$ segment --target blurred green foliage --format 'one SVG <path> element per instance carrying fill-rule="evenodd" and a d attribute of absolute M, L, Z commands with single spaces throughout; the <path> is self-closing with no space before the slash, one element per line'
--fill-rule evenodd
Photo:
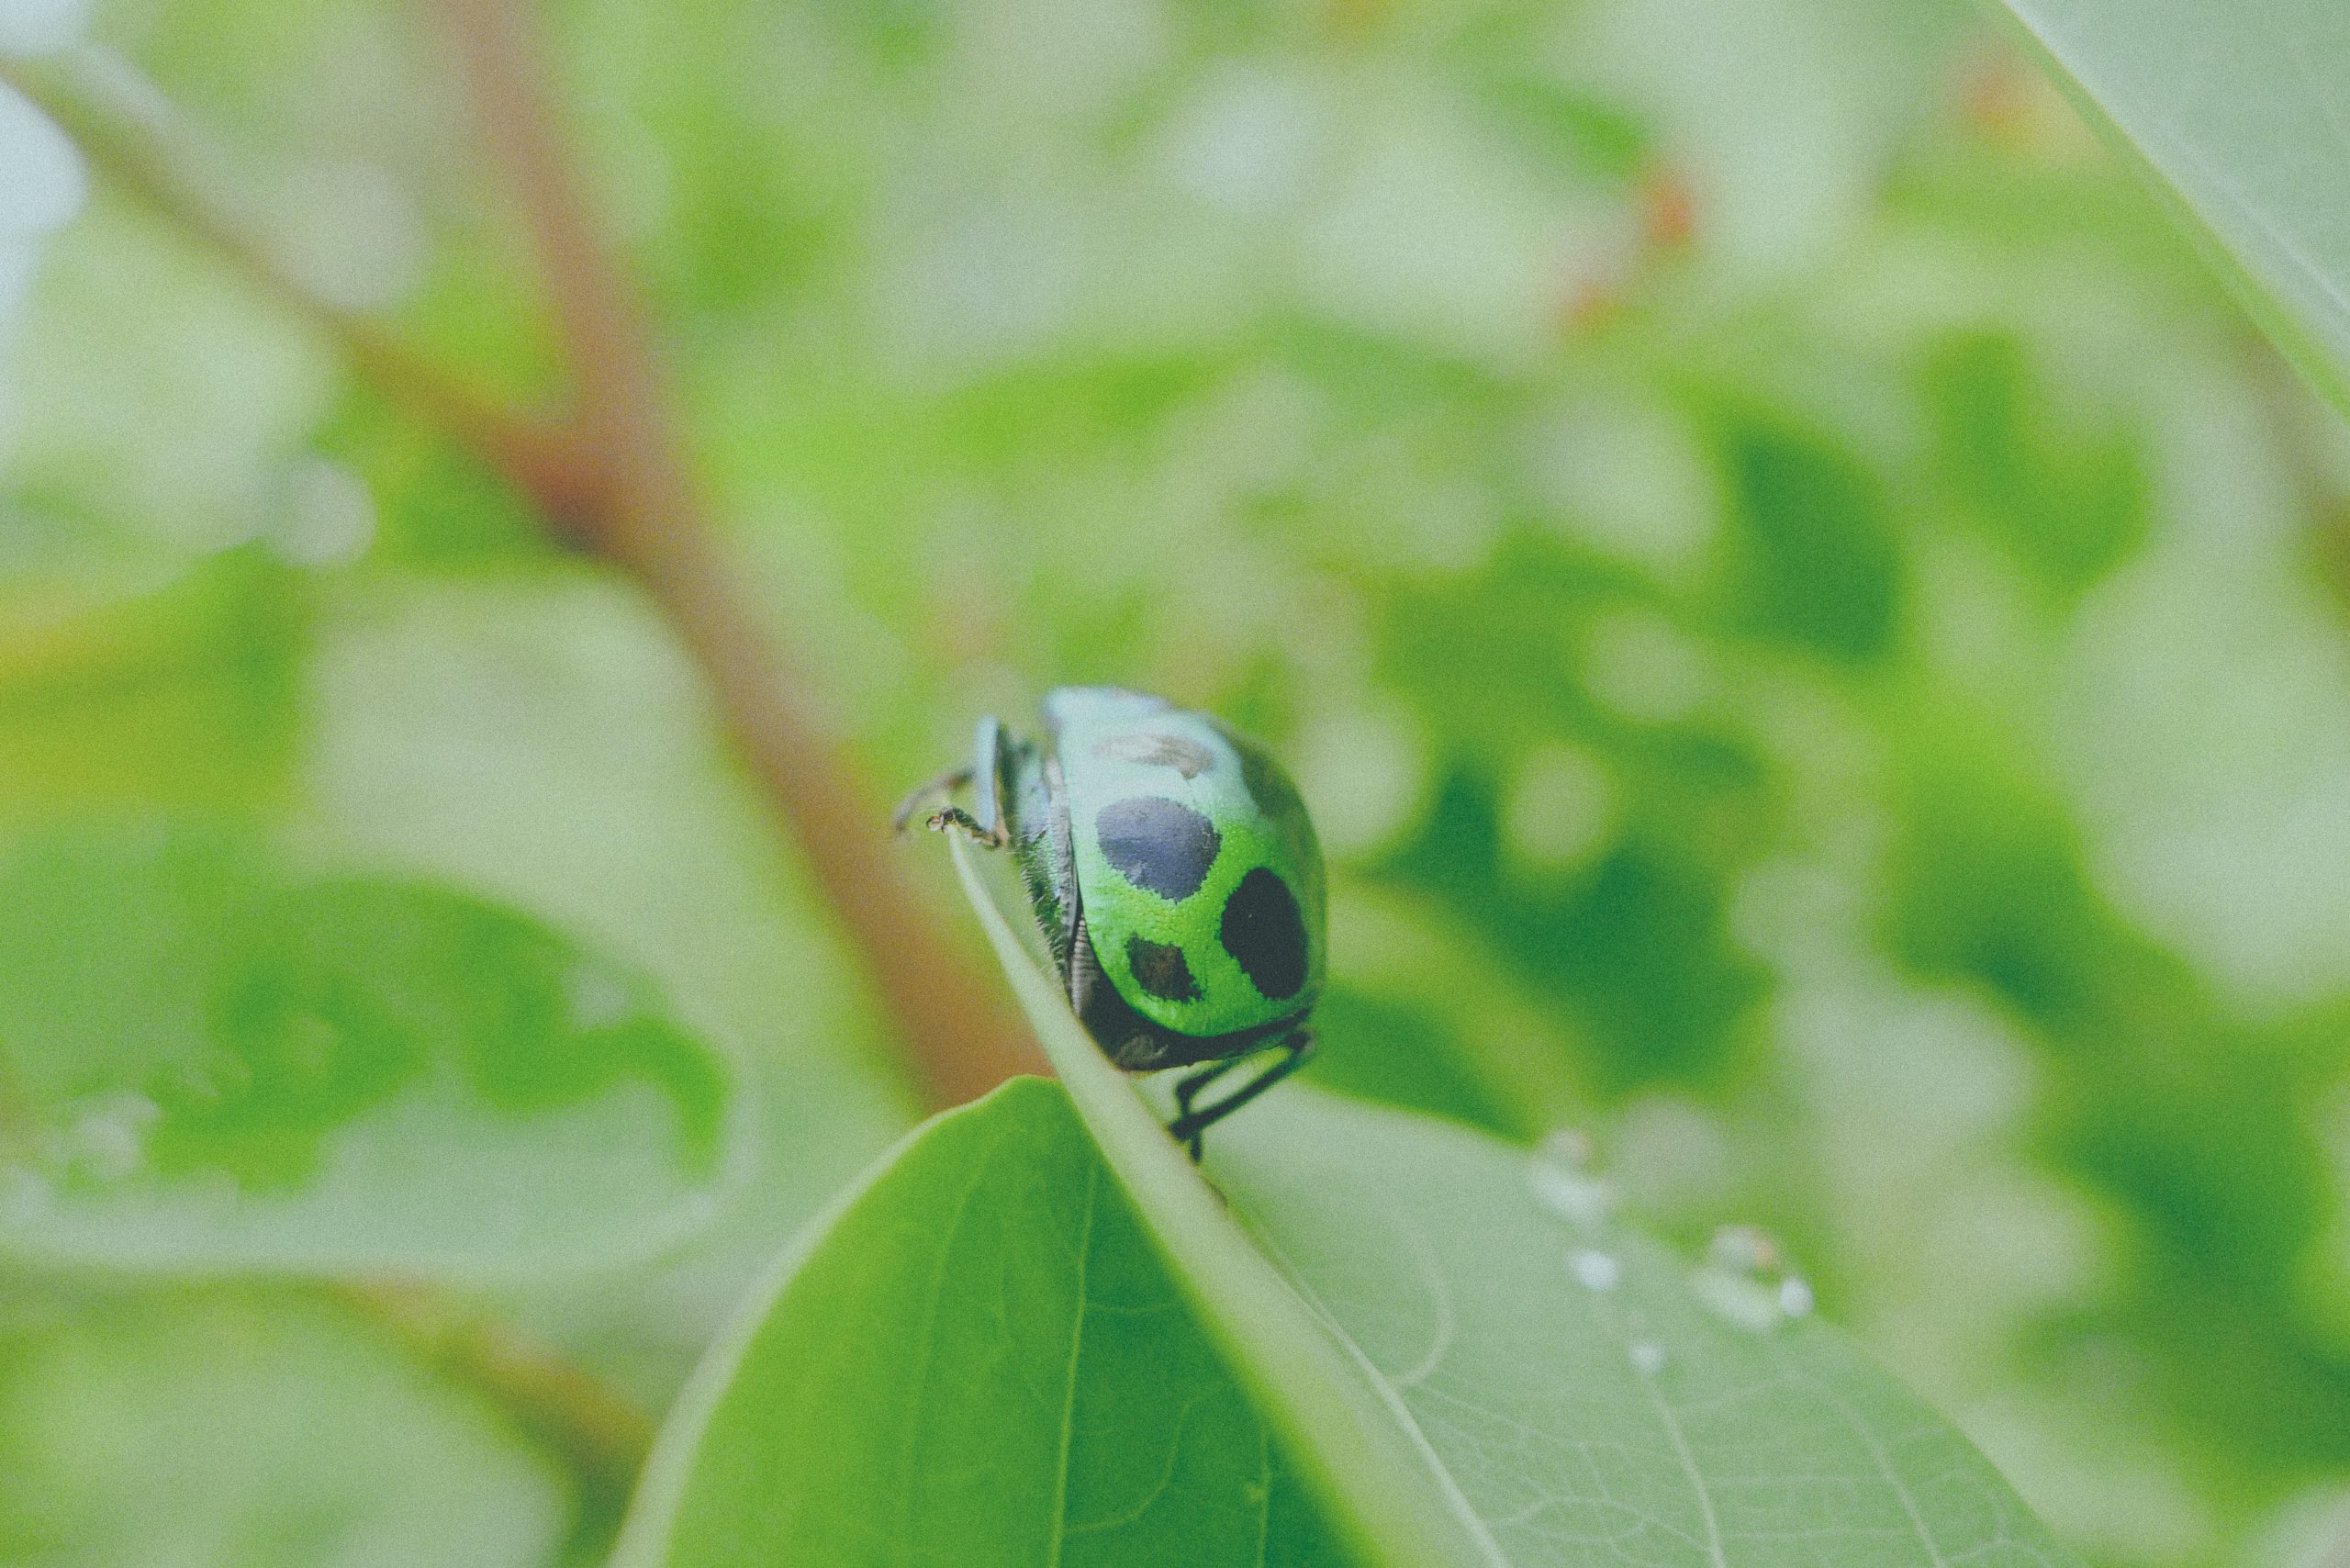
<path fill-rule="evenodd" d="M 195 1561 L 285 1568 L 330 1561 L 373 1564 L 459 1561 L 511 1568 L 546 1562 L 560 1537 L 563 1484 L 543 1456 L 532 1452 L 458 1391 L 420 1377 L 369 1331 L 327 1304 L 285 1291 L 176 1288 L 136 1294 L 43 1289 L 11 1281 L 0 1342 L 0 1540 L 11 1562 L 87 1565 Z"/>
<path fill-rule="evenodd" d="M 1651 1220 L 1688 1237 L 1741 1219 L 1785 1235 L 1837 1316 L 1968 1431 L 2061 1534 L 2101 1564 L 2300 1566 L 2350 1525 L 2350 666 L 2326 492 L 2350 467 L 2165 217 L 2008 48 L 1953 0 L 1441 0 L 588 2 L 552 13 L 564 84 L 596 192 L 657 313 L 697 458 L 779 636 L 812 655 L 829 707 L 888 778 L 926 778 L 983 709 L 1022 714 L 1049 684 L 1115 679 L 1227 713 L 1290 756 L 1334 855 L 1337 940 L 1322 1081 L 1528 1136 L 1564 1120 L 1593 1127 Z M 646 607 L 544 543 L 526 510 L 184 239 L 107 190 L 49 241 L 12 348 L 0 496 L 0 830 L 8 844 L 167 819 L 268 838 L 334 874 L 442 884 L 655 977 L 681 1021 L 737 1065 L 756 1153 L 699 1240 L 598 1286 L 500 1284 L 496 1302 L 657 1406 L 765 1256 L 912 1115 L 831 920 L 729 763 L 692 672 Z M 0 1545 L 6 1562 L 142 1562 L 138 1518 L 15 1476 L 146 1495 L 173 1462 L 151 1430 L 254 1393 L 215 1531 L 173 1561 L 272 1562 L 250 1530 L 302 1543 L 295 1561 L 542 1560 L 557 1506 L 540 1455 L 323 1310 L 245 1286 L 129 1293 L 86 1310 L 12 1275 L 0 1329 Z M 527 254 L 476 156 L 441 40 L 383 0 L 101 0 L 91 33 L 118 91 L 160 103 L 238 213 L 287 265 L 517 398 L 556 385 Z M 363 1468 L 291 1437 L 310 1401 L 383 1416 Z M 25 1153 L 14 1085 L 0 1085 L 0 1147 Z M 347 1511 L 272 1522 L 299 1495 Z"/>
<path fill-rule="evenodd" d="M 726 1164 L 727 1075 L 705 1047 L 666 1020 L 643 983 L 520 915 L 429 884 L 292 877 L 249 840 L 151 821 L 28 835 L 0 870 L 0 1081 L 7 1088 L 12 1154 L 0 1244 L 18 1252 L 135 1270 L 411 1268 L 492 1275 L 653 1251 L 698 1222 Z"/>

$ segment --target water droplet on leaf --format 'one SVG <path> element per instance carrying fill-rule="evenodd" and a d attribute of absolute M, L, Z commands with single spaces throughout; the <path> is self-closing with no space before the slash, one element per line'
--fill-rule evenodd
<path fill-rule="evenodd" d="M 1574 1253 L 1570 1261 L 1574 1277 L 1584 1288 L 1595 1292 L 1612 1291 L 1621 1279 L 1621 1263 L 1611 1254 L 1584 1249 Z"/>
<path fill-rule="evenodd" d="M 1783 1250 L 1767 1234 L 1751 1226 L 1730 1226 L 1715 1232 L 1705 1262 L 1691 1278 L 1692 1292 L 1719 1316 L 1740 1327 L 1757 1333 L 1769 1331 L 1788 1319 L 1807 1316 L 1814 1305 L 1809 1285 L 1786 1269 Z"/>
<path fill-rule="evenodd" d="M 1662 1371 L 1666 1361 L 1666 1352 L 1661 1345 L 1651 1341 L 1639 1341 L 1629 1347 L 1629 1358 L 1636 1370 L 1645 1375 L 1653 1376 Z"/>
<path fill-rule="evenodd" d="M 1616 1199 L 1611 1184 L 1592 1169 L 1594 1156 L 1588 1137 L 1569 1128 L 1551 1134 L 1536 1150 L 1528 1165 L 1528 1186 L 1537 1201 L 1552 1213 L 1584 1228 L 1596 1228 L 1606 1222 Z"/>

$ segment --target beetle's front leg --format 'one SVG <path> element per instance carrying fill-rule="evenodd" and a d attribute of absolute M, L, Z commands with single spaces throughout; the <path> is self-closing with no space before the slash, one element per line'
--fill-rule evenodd
<path fill-rule="evenodd" d="M 959 807 L 948 806 L 926 818 L 926 827 L 934 832 L 959 831 L 981 846 L 992 849 L 1002 849 L 1009 844 L 1009 836 L 1000 821 L 993 829 L 985 826 L 968 812 Z"/>
<path fill-rule="evenodd" d="M 972 769 L 968 766 L 949 770 L 918 787 L 904 797 L 891 816 L 891 832 L 901 835 L 923 802 L 934 798 L 947 795 L 969 783 L 972 778 Z"/>
<path fill-rule="evenodd" d="M 985 847 L 1002 849 L 1010 843 L 1010 830 L 1004 807 L 1004 771 L 1012 740 L 999 721 L 991 716 L 980 719 L 976 729 L 974 762 L 939 776 L 905 797 L 893 818 L 893 830 L 901 832 L 923 801 L 974 784 L 974 812 L 949 804 L 924 819 L 931 832 L 960 831 Z"/>

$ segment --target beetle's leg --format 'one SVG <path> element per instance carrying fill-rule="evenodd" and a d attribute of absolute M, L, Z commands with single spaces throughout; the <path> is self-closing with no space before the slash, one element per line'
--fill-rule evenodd
<path fill-rule="evenodd" d="M 1169 1132 L 1183 1141 L 1194 1163 L 1202 1159 L 1203 1148 L 1200 1127 L 1195 1126 L 1187 1137 L 1176 1130 L 1181 1126 L 1192 1123 L 1195 1116 L 1194 1102 L 1200 1093 L 1247 1058 L 1241 1056 L 1212 1063 L 1180 1081 L 1175 1091 L 1178 1116 L 1169 1126 Z"/>
<path fill-rule="evenodd" d="M 924 823 L 933 832 L 959 831 L 983 847 L 1001 848 L 1004 841 L 999 834 L 990 832 L 970 812 L 960 807 L 950 805 L 931 814 Z"/>
<path fill-rule="evenodd" d="M 1211 1082 L 1246 1058 L 1216 1063 L 1183 1081 L 1176 1089 L 1180 1115 L 1167 1126 L 1170 1135 L 1185 1146 L 1195 1164 L 1202 1158 L 1203 1131 L 1253 1100 L 1303 1066 L 1314 1053 L 1315 1037 L 1311 1030 L 1298 1029 L 1280 1042 L 1285 1055 L 1248 1083 L 1211 1105 L 1194 1108 L 1192 1102 Z"/>
<path fill-rule="evenodd" d="M 901 801 L 892 817 L 892 831 L 901 834 L 925 801 L 977 782 L 971 811 L 949 805 L 927 817 L 926 824 L 932 831 L 961 830 L 986 847 L 1002 848 L 1010 841 L 1003 806 L 1004 778 L 1011 739 L 1000 722 L 990 715 L 979 721 L 972 763 L 948 771 L 915 790 Z"/>
<path fill-rule="evenodd" d="M 891 832 L 903 835 L 912 820 L 923 802 L 935 797 L 948 794 L 971 781 L 972 770 L 967 766 L 949 770 L 916 788 L 901 801 L 891 817 Z"/>

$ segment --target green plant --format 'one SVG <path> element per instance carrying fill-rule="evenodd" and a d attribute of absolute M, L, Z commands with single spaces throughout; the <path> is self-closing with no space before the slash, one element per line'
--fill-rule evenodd
<path fill-rule="evenodd" d="M 2002 36 L 1939 0 L 1262 5 L 609 4 L 242 0 L 27 0 L 0 28 L 0 1562 L 98 1563 L 1880 1563 L 2319 1564 L 2350 1535 L 2350 1014 L 2346 494 L 2342 397 L 2350 187 L 2330 98 L 2350 37 L 2315 0 L 2009 6 L 2117 161 Z M 1068 1014 L 1002 865 L 885 835 L 887 799 L 957 755 L 973 718 L 1073 680 L 1157 689 L 1273 741 L 1329 846 L 1331 937 L 1313 1064 L 1214 1131 L 1200 1172 Z"/>

